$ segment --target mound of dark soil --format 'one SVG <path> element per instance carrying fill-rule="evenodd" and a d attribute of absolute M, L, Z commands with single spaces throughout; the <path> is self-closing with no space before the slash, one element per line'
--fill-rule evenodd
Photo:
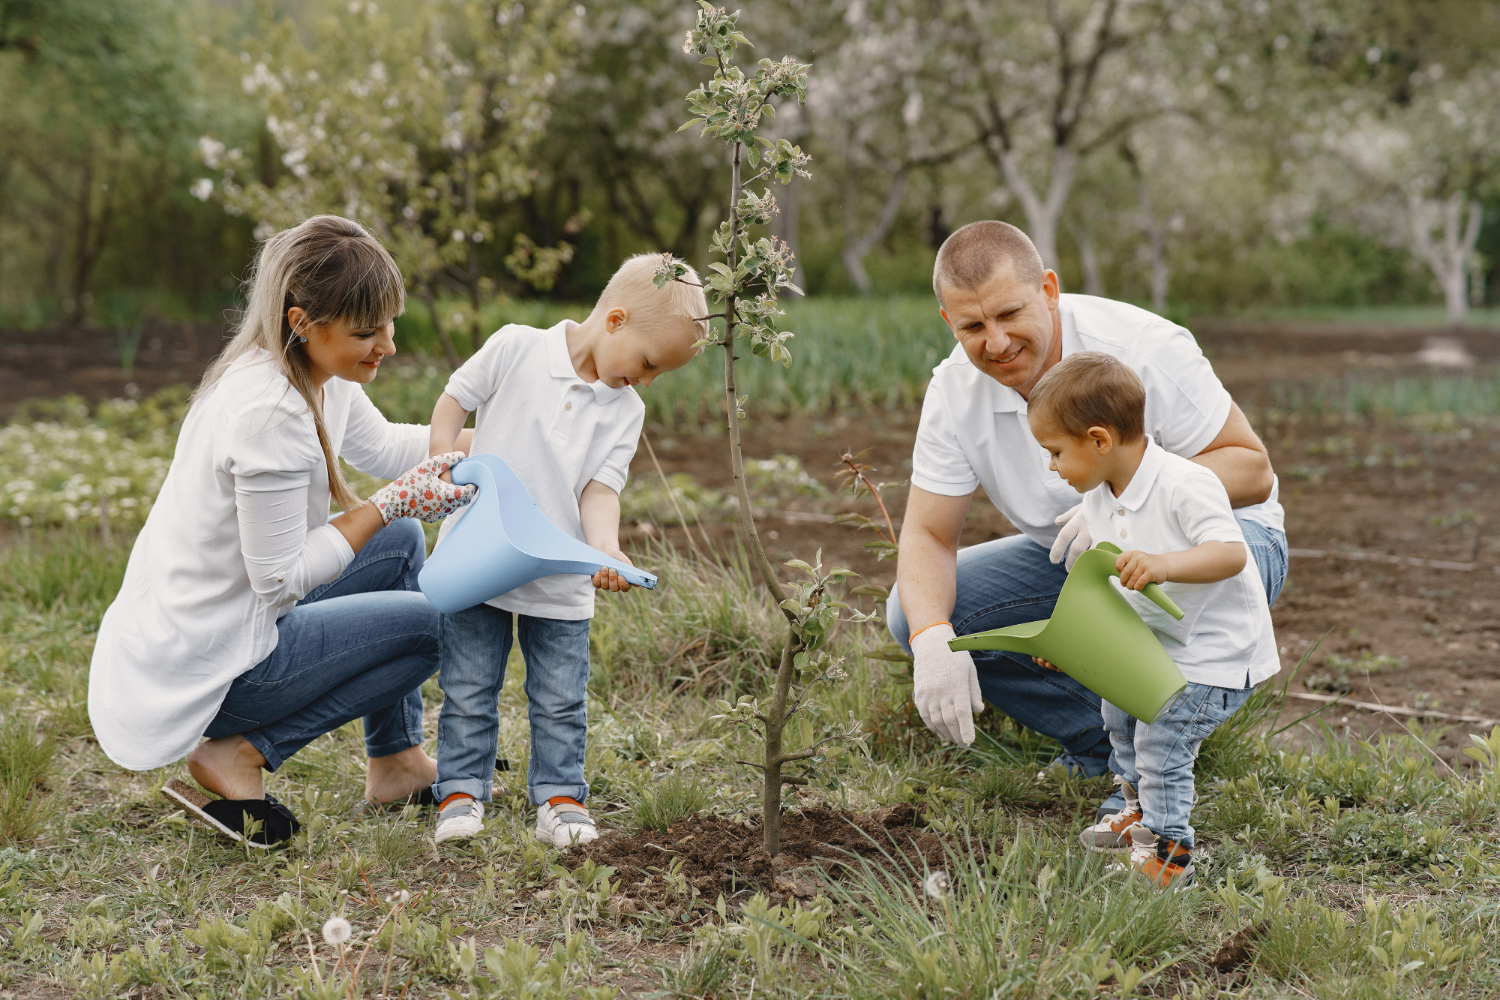
<path fill-rule="evenodd" d="M 618 907 L 626 914 L 646 905 L 660 906 L 674 895 L 666 875 L 675 861 L 681 860 L 678 872 L 710 904 L 722 894 L 727 901 L 742 901 L 756 892 L 765 892 L 776 905 L 790 896 L 809 900 L 818 894 L 823 881 L 816 862 L 826 874 L 855 862 L 853 855 L 888 867 L 887 855 L 903 860 L 917 869 L 942 867 L 943 841 L 934 833 L 921 829 L 914 807 L 904 804 L 859 814 L 816 808 L 785 815 L 781 828 L 781 852 L 773 859 L 764 854 L 761 824 L 712 815 L 695 815 L 662 832 L 646 830 L 629 836 L 621 831 L 605 832 L 598 841 L 568 855 L 570 868 L 589 860 L 618 869 Z"/>

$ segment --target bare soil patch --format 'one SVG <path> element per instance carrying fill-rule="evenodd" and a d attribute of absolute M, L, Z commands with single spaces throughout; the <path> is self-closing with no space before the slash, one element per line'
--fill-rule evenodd
<path fill-rule="evenodd" d="M 572 867 L 589 860 L 618 869 L 623 914 L 649 906 L 666 908 L 674 892 L 668 874 L 674 868 L 707 901 L 722 895 L 732 905 L 762 891 L 777 906 L 791 897 L 810 900 L 820 892 L 824 875 L 862 859 L 887 868 L 894 857 L 918 870 L 943 867 L 943 840 L 920 827 L 920 818 L 912 806 L 904 804 L 857 814 L 816 807 L 783 816 L 780 853 L 772 859 L 764 853 L 760 823 L 700 814 L 683 820 L 665 831 L 606 832 L 599 840 L 567 856 Z"/>

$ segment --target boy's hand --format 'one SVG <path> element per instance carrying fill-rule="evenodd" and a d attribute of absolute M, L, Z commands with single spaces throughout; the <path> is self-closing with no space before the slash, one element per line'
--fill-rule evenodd
<path fill-rule="evenodd" d="M 1033 663 L 1052 671 L 1060 672 L 1060 669 L 1053 664 L 1039 657 L 1032 656 Z"/>
<path fill-rule="evenodd" d="M 623 593 L 632 589 L 632 585 L 622 578 L 617 571 L 611 568 L 602 568 L 592 576 L 592 583 L 597 589 Z M 616 549 L 602 549 L 605 553 L 629 565 L 634 564 L 625 553 Z"/>
<path fill-rule="evenodd" d="M 1119 572 L 1122 586 L 1133 591 L 1141 591 L 1150 583 L 1162 584 L 1167 582 L 1167 561 L 1164 555 L 1147 553 L 1137 550 L 1120 553 L 1116 561 L 1116 568 Z"/>

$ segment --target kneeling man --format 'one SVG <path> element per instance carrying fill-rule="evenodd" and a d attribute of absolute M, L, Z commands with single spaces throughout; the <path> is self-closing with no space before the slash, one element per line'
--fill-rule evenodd
<path fill-rule="evenodd" d="M 1276 480 L 1264 446 L 1186 329 L 1138 307 L 1102 298 L 1060 293 L 1058 282 L 1023 231 L 1003 222 L 985 221 L 964 226 L 944 241 L 934 267 L 934 292 L 959 345 L 935 370 L 925 398 L 912 461 L 911 489 L 900 539 L 898 582 L 886 607 L 890 631 L 914 656 L 914 701 L 926 725 L 943 739 L 967 745 L 974 739 L 973 717 L 987 701 L 1026 726 L 1056 739 L 1065 749 L 1057 764 L 1090 776 L 1105 774 L 1111 746 L 1102 724 L 1099 698 L 1066 675 L 1044 669 L 1017 653 L 950 651 L 948 639 L 1048 617 L 1073 560 L 1091 545 L 1075 491 L 1049 467 L 1049 454 L 1033 438 L 1027 422 L 1027 397 L 1042 375 L 1063 358 L 1078 351 L 1103 351 L 1136 371 L 1146 389 L 1145 431 L 1161 448 L 1207 467 L 1223 482 L 1272 604 L 1285 581 L 1287 550 Z M 978 486 L 1021 533 L 960 550 L 958 537 Z"/>

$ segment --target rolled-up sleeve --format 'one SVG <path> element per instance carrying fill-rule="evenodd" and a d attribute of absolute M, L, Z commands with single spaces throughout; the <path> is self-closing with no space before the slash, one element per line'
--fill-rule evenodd
<path fill-rule="evenodd" d="M 235 476 L 234 483 L 241 549 L 251 587 L 262 601 L 276 608 L 288 608 L 316 587 L 336 579 L 354 558 L 353 550 L 342 533 L 330 523 L 308 531 L 308 476 L 268 472 L 247 476 Z"/>
<path fill-rule="evenodd" d="M 644 419 L 644 405 L 637 404 L 633 409 L 631 418 L 620 426 L 610 449 L 600 467 L 591 478 L 619 493 L 623 491 L 628 478 L 630 464 L 636 452 Z"/>

